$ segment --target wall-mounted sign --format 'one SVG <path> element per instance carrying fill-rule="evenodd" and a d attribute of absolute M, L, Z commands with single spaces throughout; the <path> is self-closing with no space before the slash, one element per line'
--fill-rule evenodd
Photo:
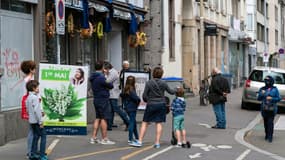
<path fill-rule="evenodd" d="M 284 54 L 284 48 L 280 48 L 279 50 L 279 54 Z"/>
<path fill-rule="evenodd" d="M 56 33 L 60 35 L 64 35 L 65 33 L 65 1 L 63 0 L 56 0 Z"/>
<path fill-rule="evenodd" d="M 80 10 L 83 10 L 82 0 L 65 0 L 65 5 L 66 7 Z"/>
<path fill-rule="evenodd" d="M 216 36 L 217 34 L 217 25 L 216 24 L 212 24 L 206 23 L 205 26 L 205 36 Z"/>

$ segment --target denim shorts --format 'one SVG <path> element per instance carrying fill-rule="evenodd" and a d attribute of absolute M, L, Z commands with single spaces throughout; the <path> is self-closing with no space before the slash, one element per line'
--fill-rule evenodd
<path fill-rule="evenodd" d="M 156 104 L 147 104 L 146 109 L 144 113 L 143 120 L 145 122 L 165 122 L 166 120 L 166 103 L 158 103 Z"/>
<path fill-rule="evenodd" d="M 185 129 L 184 126 L 184 116 L 183 115 L 179 115 L 175 117 L 174 116 L 173 122 L 174 120 L 173 124 L 174 126 L 174 130 L 184 130 Z"/>
<path fill-rule="evenodd" d="M 110 99 L 94 99 L 94 103 L 96 115 L 96 119 L 110 119 L 111 117 L 111 106 L 109 100 Z"/>

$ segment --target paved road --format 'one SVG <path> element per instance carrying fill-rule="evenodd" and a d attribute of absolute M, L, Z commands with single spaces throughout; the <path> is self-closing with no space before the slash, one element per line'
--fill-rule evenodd
<path fill-rule="evenodd" d="M 53 146 L 50 144 L 57 142 L 55 146 L 49 155 L 49 159 L 68 160 L 66 159 L 95 160 L 120 160 L 128 159 L 133 160 L 149 159 L 160 160 L 172 160 L 176 159 L 182 160 L 186 159 L 209 160 L 223 159 L 228 160 L 269 160 L 273 159 L 271 155 L 260 153 L 250 147 L 250 145 L 245 146 L 245 145 L 240 144 L 249 142 L 260 147 L 259 145 L 264 143 L 262 138 L 260 136 L 261 132 L 256 133 L 253 128 L 252 132 L 248 132 L 247 141 L 240 140 L 236 140 L 238 136 L 237 132 L 242 129 L 247 127 L 256 117 L 260 113 L 257 111 L 240 110 L 241 89 L 233 91 L 230 95 L 227 105 L 227 130 L 222 130 L 212 129 L 208 127 L 215 124 L 215 118 L 211 106 L 202 107 L 198 105 L 198 97 L 188 99 L 188 107 L 186 114 L 186 127 L 188 134 L 188 138 L 193 145 L 191 149 L 177 148 L 170 145 L 171 129 L 171 115 L 168 115 L 167 122 L 164 126 L 161 149 L 156 149 L 152 148 L 154 137 L 154 125 L 150 126 L 144 140 L 144 146 L 140 148 L 135 148 L 127 146 L 127 132 L 124 131 L 124 127 L 123 125 L 109 132 L 109 136 L 112 140 L 117 141 L 115 145 L 90 144 L 89 140 L 91 133 L 90 125 L 88 129 L 88 136 L 64 136 L 60 137 L 56 136 L 49 136 L 47 146 Z M 26 146 L 25 139 L 19 139 L 21 140 L 14 141 L 4 146 L 0 147 L 0 159 L 11 160 L 16 160 L 25 159 L 25 152 Z M 285 144 L 278 144 L 274 143 L 269 146 L 268 152 L 269 151 L 276 148 L 281 152 L 283 151 L 280 146 L 285 146 Z M 142 114 L 138 114 L 137 120 L 142 120 Z M 121 120 L 116 118 L 116 122 L 121 124 Z M 280 134 L 276 140 L 283 138 Z M 258 122 L 256 126 L 253 122 L 253 127 L 258 126 Z M 254 139 L 255 136 L 259 137 Z"/>

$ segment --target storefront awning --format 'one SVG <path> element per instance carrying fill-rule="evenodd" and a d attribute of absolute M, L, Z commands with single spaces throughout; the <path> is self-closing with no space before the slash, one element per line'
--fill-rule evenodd
<path fill-rule="evenodd" d="M 90 2 L 89 3 L 89 8 L 93 8 L 98 12 L 109 12 L 109 9 L 105 6 L 103 5 Z"/>
<path fill-rule="evenodd" d="M 118 9 L 114 9 L 113 17 L 120 18 L 126 20 L 131 20 L 131 13 L 129 12 L 123 11 Z"/>
<path fill-rule="evenodd" d="M 126 20 L 131 20 L 131 13 L 129 12 L 118 9 L 114 9 L 114 13 L 113 15 L 114 17 Z M 135 14 L 136 18 L 140 21 L 138 22 L 144 22 L 144 18 L 143 15 Z"/>
<path fill-rule="evenodd" d="M 37 4 L 38 2 L 38 0 L 21 0 L 19 1 L 25 2 Z"/>

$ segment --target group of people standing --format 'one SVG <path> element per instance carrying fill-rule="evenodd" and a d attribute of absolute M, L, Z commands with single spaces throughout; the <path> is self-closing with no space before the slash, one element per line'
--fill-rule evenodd
<path fill-rule="evenodd" d="M 92 137 L 90 139 L 90 143 L 111 144 L 115 144 L 115 142 L 110 140 L 107 135 L 107 131 L 114 127 L 118 127 L 114 124 L 114 113 L 118 114 L 124 122 L 126 131 L 129 131 L 127 143 L 132 146 L 139 147 L 143 146 L 143 139 L 146 133 L 149 124 L 154 123 L 156 128 L 154 148 L 160 148 L 160 140 L 163 130 L 163 124 L 166 120 L 167 110 L 167 104 L 164 93 L 176 94 L 176 97 L 171 104 L 171 108 L 173 119 L 174 128 L 178 142 L 176 147 L 190 148 L 190 144 L 186 139 L 186 131 L 184 125 L 184 113 L 186 109 L 186 102 L 184 98 L 184 91 L 182 87 L 170 88 L 166 82 L 161 79 L 164 72 L 161 67 L 154 67 L 152 74 L 152 78 L 146 82 L 142 98 L 147 104 L 143 117 L 142 123 L 139 132 L 137 126 L 136 117 L 138 107 L 141 101 L 140 97 L 136 94 L 136 78 L 133 76 L 124 77 L 124 72 L 129 71 L 129 61 L 123 61 L 123 69 L 119 72 L 108 62 L 100 61 L 95 62 L 95 71 L 89 78 L 92 87 L 93 95 L 93 102 L 95 109 L 96 119 L 94 120 Z M 47 155 L 45 154 L 46 140 L 46 133 L 43 124 L 44 113 L 41 108 L 40 104 L 39 87 L 39 82 L 34 80 L 34 76 L 37 64 L 33 61 L 24 61 L 21 65 L 21 70 L 25 75 L 24 82 L 26 91 L 22 101 L 24 107 L 22 111 L 22 118 L 29 121 L 30 128 L 27 140 L 28 148 L 27 156 L 31 159 L 36 158 L 36 159 L 47 160 Z M 265 86 L 261 88 L 258 93 L 258 98 L 261 102 L 261 113 L 264 119 L 265 135 L 265 140 L 272 142 L 273 138 L 274 123 L 274 118 L 277 112 L 277 107 L 276 103 L 281 100 L 278 90 L 274 85 L 274 79 L 270 76 L 266 76 L 264 80 Z M 227 100 L 227 96 L 230 92 L 230 87 L 226 79 L 222 77 L 221 72 L 218 68 L 213 68 L 211 76 L 212 80 L 209 90 L 209 100 L 213 107 L 216 118 L 216 124 L 211 128 L 218 129 L 226 129 L 226 120 L 225 103 Z M 120 107 L 118 102 L 121 97 L 124 110 Z M 38 142 L 41 138 L 40 147 L 40 152 L 38 155 Z M 101 140 L 97 136 L 99 129 L 101 130 Z"/>
<path fill-rule="evenodd" d="M 113 121 L 115 111 L 121 117 L 128 131 L 129 131 L 128 144 L 132 146 L 139 147 L 143 145 L 143 139 L 146 133 L 149 123 L 155 123 L 156 129 L 156 133 L 154 145 L 154 148 L 160 148 L 160 140 L 163 129 L 162 123 L 166 121 L 166 112 L 167 112 L 165 96 L 165 91 L 171 94 L 177 93 L 177 98 L 180 99 L 176 101 L 175 105 L 172 105 L 173 116 L 180 116 L 176 121 L 176 128 L 178 136 L 182 135 L 183 138 L 178 138 L 178 145 L 182 147 L 187 146 L 186 133 L 184 126 L 184 113 L 186 106 L 184 98 L 184 92 L 182 88 L 172 89 L 168 86 L 166 82 L 161 80 L 163 73 L 163 69 L 160 67 L 155 67 L 152 73 L 152 79 L 146 82 L 142 98 L 147 103 L 139 133 L 138 130 L 136 120 L 137 109 L 141 100 L 139 96 L 137 95 L 135 86 L 136 80 L 134 76 L 124 77 L 124 72 L 129 70 L 129 63 L 126 61 L 123 62 L 123 69 L 119 74 L 109 62 L 97 61 L 95 65 L 96 72 L 92 73 L 89 79 L 91 83 L 94 99 L 93 103 L 95 108 L 96 116 L 94 123 L 93 133 L 89 143 L 116 144 L 107 137 L 107 130 L 111 130 L 114 126 Z M 118 99 L 121 97 L 125 112 L 118 106 Z M 99 127 L 101 130 L 101 139 L 99 139 L 97 135 Z M 190 147 L 189 141 L 188 146 Z"/>

